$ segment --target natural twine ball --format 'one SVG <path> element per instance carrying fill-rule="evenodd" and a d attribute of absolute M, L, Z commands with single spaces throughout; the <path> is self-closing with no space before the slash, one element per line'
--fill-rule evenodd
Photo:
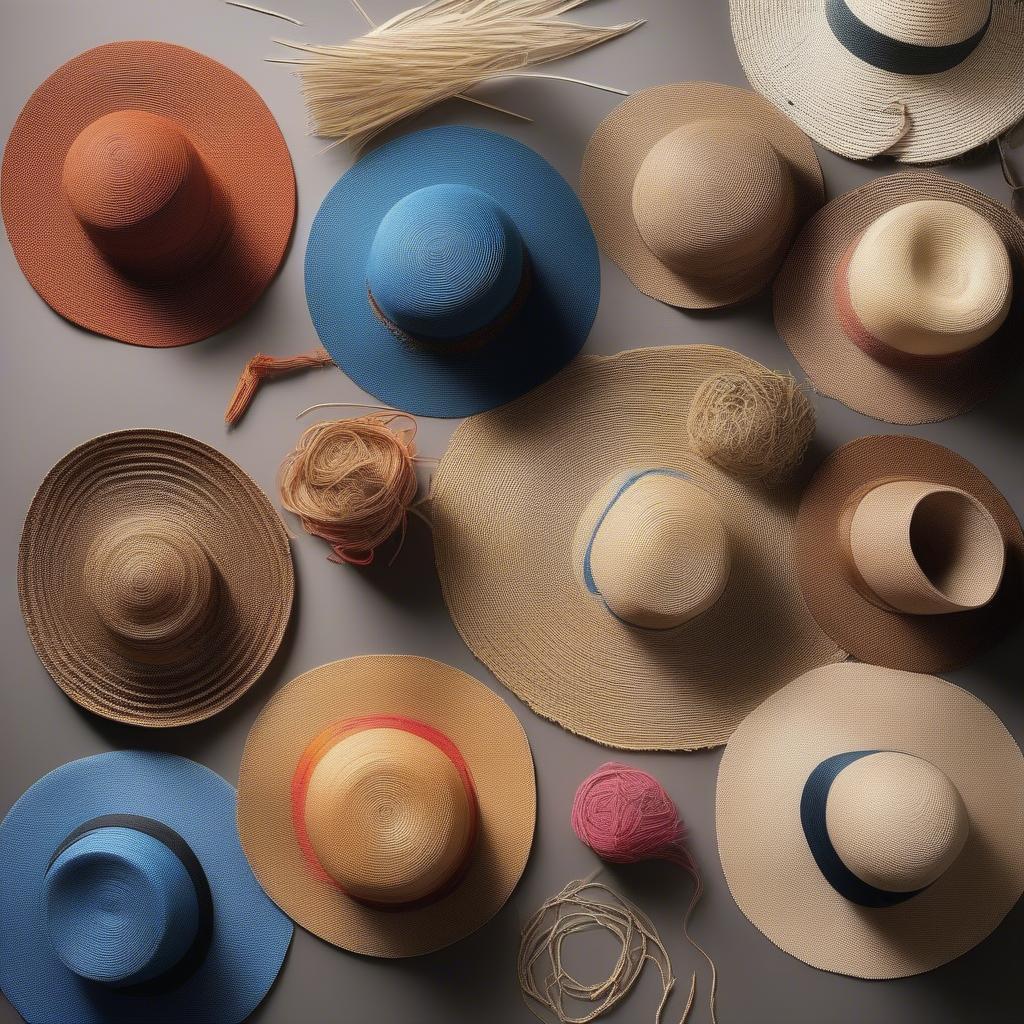
<path fill-rule="evenodd" d="M 377 548 L 404 527 L 418 487 L 414 461 L 415 421 L 401 413 L 320 422 L 309 427 L 282 463 L 279 476 L 279 491 L 284 508 L 298 516 L 305 531 L 330 543 L 332 550 L 331 560 L 363 565 L 371 563 Z M 392 422 L 405 417 L 411 425 L 402 429 L 393 429 Z"/>
<path fill-rule="evenodd" d="M 788 477 L 803 459 L 815 429 L 815 410 L 792 375 L 761 369 L 723 373 L 710 377 L 698 390 L 692 401 L 687 423 L 690 444 L 699 455 L 741 480 L 776 482 Z"/>

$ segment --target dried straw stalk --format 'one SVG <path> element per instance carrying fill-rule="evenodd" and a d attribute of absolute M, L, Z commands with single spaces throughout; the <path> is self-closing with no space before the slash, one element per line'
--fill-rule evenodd
<path fill-rule="evenodd" d="M 569 56 L 629 32 L 644 22 L 637 21 L 606 27 L 577 24 L 559 17 L 588 0 L 434 0 L 422 6 L 405 11 L 364 35 L 340 46 L 320 46 L 276 40 L 309 55 L 306 59 L 281 61 L 296 65 L 315 134 L 341 141 L 363 141 L 403 119 L 489 79 L 521 74 L 522 69 Z"/>

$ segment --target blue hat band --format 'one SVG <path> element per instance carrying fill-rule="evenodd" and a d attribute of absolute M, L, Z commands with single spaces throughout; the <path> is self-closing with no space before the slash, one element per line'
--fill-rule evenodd
<path fill-rule="evenodd" d="M 144 994 L 165 992 L 183 983 L 201 965 L 209 950 L 213 927 L 212 893 L 204 870 L 192 849 L 178 833 L 159 821 L 138 815 L 116 814 L 93 818 L 72 831 L 55 850 L 46 868 L 46 890 L 54 950 L 67 967 L 81 976 L 122 991 Z M 97 907 L 86 906 L 86 915 L 81 914 L 84 904 L 98 897 L 75 884 L 82 865 L 116 857 L 118 846 L 140 856 L 145 863 L 138 873 L 145 881 L 148 873 L 179 898 L 167 913 L 164 933 L 133 972 L 99 942 L 87 945 L 73 927 L 67 935 L 61 925 L 80 916 L 88 929 L 89 915 L 116 913 L 131 889 L 119 893 L 124 880 L 111 879 L 109 892 L 99 894 Z"/>
<path fill-rule="evenodd" d="M 966 40 L 948 45 L 932 46 L 910 43 L 884 34 L 864 23 L 850 8 L 845 0 L 826 0 L 826 16 L 830 27 L 837 40 L 853 55 L 876 68 L 898 74 L 909 75 L 933 74 L 949 70 L 961 63 L 974 51 L 988 30 L 992 14 L 991 3 L 984 23 L 978 31 Z"/>
<path fill-rule="evenodd" d="M 368 284 L 367 297 L 371 310 L 384 327 L 399 341 L 413 348 L 438 353 L 462 354 L 478 350 L 502 333 L 516 317 L 530 293 L 532 277 L 528 255 L 523 251 L 519 284 L 508 305 L 489 323 L 469 333 L 450 338 L 440 339 L 410 333 L 391 320 L 381 308 Z"/>
<path fill-rule="evenodd" d="M 879 750 L 861 750 L 838 754 L 821 761 L 808 776 L 801 795 L 800 810 L 801 824 L 812 855 L 820 871 L 835 891 L 851 902 L 865 907 L 878 908 L 894 906 L 915 896 L 924 889 L 903 892 L 893 892 L 880 889 L 862 880 L 847 867 L 835 849 L 828 832 L 826 811 L 829 792 L 834 781 L 845 768 L 861 758 L 883 752 Z"/>

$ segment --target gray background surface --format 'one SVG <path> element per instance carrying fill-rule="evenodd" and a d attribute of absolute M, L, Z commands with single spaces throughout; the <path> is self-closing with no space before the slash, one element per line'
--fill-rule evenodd
<path fill-rule="evenodd" d="M 327 563 L 323 544 L 299 531 L 294 547 L 299 586 L 292 624 L 283 649 L 264 679 L 239 703 L 207 723 L 166 733 L 121 727 L 79 711 L 50 680 L 33 653 L 17 606 L 16 555 L 23 515 L 42 476 L 68 449 L 96 434 L 132 426 L 164 427 L 192 434 L 224 450 L 273 494 L 276 465 L 301 431 L 294 414 L 313 402 L 362 400 L 361 392 L 334 367 L 268 386 L 238 430 L 226 432 L 221 416 L 240 369 L 257 349 L 285 356 L 316 344 L 303 295 L 303 256 L 310 222 L 323 196 L 351 161 L 342 147 L 322 155 L 323 142 L 305 135 L 305 114 L 297 83 L 285 68 L 262 61 L 275 53 L 272 36 L 335 43 L 364 31 L 361 19 L 345 0 L 263 0 L 304 20 L 305 29 L 207 0 L 0 0 L 0 130 L 6 136 L 28 94 L 58 65 L 89 46 L 120 38 L 159 38 L 195 47 L 238 71 L 264 96 L 291 146 L 299 184 L 299 214 L 292 248 L 280 276 L 251 315 L 222 335 L 193 346 L 163 351 L 129 347 L 79 331 L 52 313 L 26 283 L 7 244 L 0 245 L 3 470 L 0 515 L 0 609 L 4 662 L 0 686 L 0 813 L 38 777 L 67 760 L 118 747 L 155 747 L 196 758 L 234 782 L 246 733 L 266 699 L 288 679 L 325 661 L 368 652 L 428 655 L 468 670 L 507 696 L 528 732 L 538 768 L 539 814 L 536 844 L 524 878 L 505 911 L 474 937 L 434 955 L 392 963 L 345 954 L 298 929 L 279 982 L 252 1019 L 263 1024 L 329 1021 L 434 1024 L 488 1020 L 492 1024 L 529 1020 L 516 984 L 515 959 L 520 923 L 568 880 L 590 874 L 598 862 L 572 835 L 567 819 L 575 786 L 611 753 L 533 715 L 476 663 L 449 621 L 434 573 L 429 533 L 415 521 L 396 564 L 359 571 Z M 663 780 L 680 807 L 709 887 L 694 928 L 720 966 L 719 1019 L 725 1024 L 1006 1021 L 1020 1018 L 1024 907 L 1018 906 L 992 938 L 950 966 L 914 979 L 873 984 L 821 973 L 780 952 L 749 925 L 730 899 L 716 851 L 712 802 L 719 752 L 685 755 L 625 755 Z M 578 17 L 608 23 L 646 16 L 650 24 L 623 39 L 566 62 L 557 71 L 634 90 L 665 82 L 700 78 L 745 85 L 732 45 L 726 0 L 598 0 Z M 705 342 L 733 347 L 777 368 L 796 368 L 772 327 L 767 296 L 723 312 L 690 316 L 641 296 L 609 261 L 603 261 L 603 301 L 586 351 L 604 353 L 645 345 Z M 447 104 L 406 128 L 447 121 L 478 124 L 514 135 L 535 148 L 575 183 L 585 142 L 617 98 L 571 84 L 523 81 L 491 85 L 478 94 L 537 118 L 528 125 L 460 103 Z M 1017 374 L 992 401 L 960 419 L 922 428 L 885 427 L 824 398 L 818 401 L 820 451 L 860 435 L 889 431 L 919 433 L 967 455 L 1024 511 L 1024 479 L 1020 461 L 1022 377 Z M 606 877 L 652 914 L 669 946 L 681 982 L 664 1020 L 679 1020 L 695 959 L 679 933 L 689 889 L 680 872 L 658 864 L 606 872 Z M 1018 738 L 1024 738 L 1023 637 L 1020 631 L 953 678 L 994 707 Z M 992 151 L 941 169 L 1007 202 L 1009 194 Z M 859 166 L 820 150 L 829 198 L 889 169 L 889 165 Z M 651 974 L 612 1020 L 641 1022 L 653 1019 L 656 983 Z M 441 455 L 454 422 L 423 421 L 419 440 L 424 455 Z M 363 0 L 380 21 L 405 6 L 402 0 Z M 708 1020 L 704 972 L 695 1021 Z M 18 1019 L 0 999 L 0 1022 Z"/>

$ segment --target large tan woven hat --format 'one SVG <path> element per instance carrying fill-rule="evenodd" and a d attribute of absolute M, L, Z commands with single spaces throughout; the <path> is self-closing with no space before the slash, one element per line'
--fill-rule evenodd
<path fill-rule="evenodd" d="M 613 110 L 598 128 L 585 151 L 579 183 L 580 195 L 601 247 L 644 294 L 683 308 L 710 308 L 737 302 L 761 290 L 775 273 L 797 229 L 824 200 L 823 176 L 809 140 L 755 92 L 706 81 L 657 86 L 634 94 Z"/>
<path fill-rule="evenodd" d="M 741 63 L 751 83 L 818 143 L 846 156 L 861 159 L 888 153 L 905 162 L 940 162 L 989 142 L 1024 117 L 1024 8 L 1018 0 L 787 0 L 731 0 L 732 31 Z"/>
<path fill-rule="evenodd" d="M 289 152 L 272 113 L 251 86 L 231 70 L 192 49 L 157 41 L 118 41 L 83 52 L 56 70 L 28 99 L 11 132 L 4 153 L 0 183 L 3 217 L 13 250 L 29 283 L 56 312 L 91 331 L 128 343 L 154 347 L 182 345 L 208 337 L 239 319 L 266 290 L 283 260 L 296 215 L 296 185 Z"/>
<path fill-rule="evenodd" d="M 32 501 L 20 541 L 18 580 L 22 612 L 35 649 L 48 672 L 71 699 L 97 715 L 138 726 L 180 726 L 204 719 L 230 705 L 263 674 L 281 643 L 291 610 L 294 582 L 288 537 L 278 514 L 255 482 L 227 457 L 196 439 L 161 430 L 135 429 L 102 435 L 70 451 L 50 470 Z"/>
<path fill-rule="evenodd" d="M 703 383 L 719 374 L 762 371 L 760 365 L 732 351 L 712 346 L 676 346 L 579 359 L 549 384 L 499 410 L 471 418 L 459 427 L 435 474 L 430 506 L 440 584 L 455 625 L 474 654 L 534 710 L 579 734 L 611 746 L 630 749 L 697 749 L 722 744 L 745 714 L 801 670 L 842 659 L 845 654 L 815 625 L 800 596 L 792 560 L 792 530 L 798 495 L 792 484 L 768 487 L 735 479 L 691 450 L 686 433 L 690 402 Z"/>
<path fill-rule="evenodd" d="M 490 920 L 508 900 L 525 867 L 532 844 L 536 812 L 535 776 L 528 740 L 514 713 L 499 697 L 466 673 L 423 657 L 366 656 L 333 662 L 300 675 L 275 695 L 257 719 L 245 744 L 239 776 L 238 823 L 241 841 L 258 880 L 273 900 L 300 925 L 331 943 L 354 952 L 381 957 L 406 957 L 438 950 L 470 934 Z"/>
<path fill-rule="evenodd" d="M 724 751 L 717 782 L 716 814 L 719 850 L 728 885 L 740 909 L 762 933 L 788 953 L 820 969 L 866 978 L 887 979 L 923 973 L 962 955 L 990 935 L 1024 892 L 1024 756 L 997 716 L 973 695 L 937 677 L 852 663 L 813 669 L 770 697 L 737 728 Z"/>
<path fill-rule="evenodd" d="M 950 418 L 974 406 L 1002 381 L 1024 352 L 1020 339 L 1024 323 L 1024 223 L 1004 206 L 964 184 L 926 172 L 905 172 L 874 180 L 828 203 L 807 225 L 795 241 L 774 285 L 774 312 L 777 329 L 817 390 L 867 415 L 893 423 L 913 424 Z"/>
<path fill-rule="evenodd" d="M 829 455 L 803 493 L 796 529 L 795 558 L 806 603 L 820 626 L 851 654 L 862 661 L 916 671 L 941 671 L 960 666 L 1019 622 L 1024 612 L 1024 534 L 1013 510 L 994 485 L 971 462 L 935 443 L 909 436 L 870 436 L 850 442 Z"/>

